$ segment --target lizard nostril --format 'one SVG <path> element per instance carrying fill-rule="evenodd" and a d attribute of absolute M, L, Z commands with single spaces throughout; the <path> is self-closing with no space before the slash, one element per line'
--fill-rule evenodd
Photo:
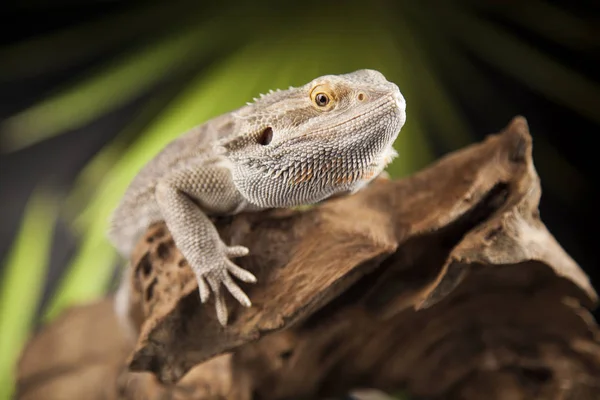
<path fill-rule="evenodd" d="M 361 93 L 358 94 L 358 99 L 359 101 L 363 101 L 365 98 L 365 94 L 361 92 Z"/>
<path fill-rule="evenodd" d="M 258 143 L 264 146 L 269 144 L 272 140 L 273 134 L 272 127 L 268 127 L 263 130 L 263 131 L 258 140 Z"/>

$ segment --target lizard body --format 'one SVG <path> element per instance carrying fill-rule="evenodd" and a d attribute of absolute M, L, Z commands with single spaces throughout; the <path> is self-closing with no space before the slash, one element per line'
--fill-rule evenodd
<path fill-rule="evenodd" d="M 396 85 L 387 81 L 381 73 L 373 70 L 360 70 L 349 74 L 322 76 L 300 87 L 272 92 L 234 111 L 215 118 L 191 130 L 170 143 L 135 176 L 112 217 L 109 238 L 123 256 L 129 257 L 136 243 L 153 222 L 164 221 L 172 234 L 175 244 L 185 257 L 197 278 L 201 301 L 205 302 L 213 292 L 219 323 L 226 325 L 228 317 L 223 286 L 244 306 L 251 306 L 250 300 L 234 281 L 233 276 L 244 282 L 256 282 L 252 274 L 233 263 L 230 259 L 248 254 L 248 249 L 242 246 L 227 246 L 220 238 L 209 216 L 313 204 L 333 196 L 357 191 L 374 179 L 396 155 L 392 145 L 405 121 L 405 101 Z"/>

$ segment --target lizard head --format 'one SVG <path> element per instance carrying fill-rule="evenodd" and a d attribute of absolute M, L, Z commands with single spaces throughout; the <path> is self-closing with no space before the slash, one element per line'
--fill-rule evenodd
<path fill-rule="evenodd" d="M 379 72 L 372 70 L 360 70 L 349 74 L 321 76 L 303 86 L 269 93 L 252 103 L 234 112 L 235 134 L 221 141 L 218 146 L 224 155 L 231 170 L 235 185 L 247 200 L 261 207 L 286 207 L 315 203 L 334 195 L 353 192 L 360 189 L 380 173 L 396 154 L 392 146 L 405 121 L 405 101 L 397 86 L 389 81 Z"/>

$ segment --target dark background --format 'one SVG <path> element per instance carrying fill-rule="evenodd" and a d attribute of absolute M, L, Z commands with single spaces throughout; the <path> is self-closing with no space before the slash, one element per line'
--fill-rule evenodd
<path fill-rule="evenodd" d="M 483 75 L 492 89 L 477 97 L 467 89 L 473 83 L 468 72 L 437 70 L 443 82 L 455 103 L 464 114 L 476 140 L 503 128 L 514 114 L 524 115 L 528 120 L 534 140 L 534 159 L 541 178 L 543 193 L 540 206 L 542 219 L 561 244 L 589 275 L 595 287 L 600 288 L 597 215 L 598 193 L 596 184 L 600 127 L 597 123 L 531 90 L 523 81 L 515 79 L 485 57 L 457 44 L 455 50 L 464 53 L 471 65 Z M 25 204 L 33 190 L 40 182 L 51 182 L 54 186 L 68 190 L 78 172 L 95 153 L 121 130 L 145 99 L 161 93 L 166 101 L 185 84 L 186 74 L 176 77 L 167 77 L 129 104 L 105 115 L 84 127 L 61 135 L 16 152 L 0 152 L 0 259 L 5 259 L 17 231 Z M 494 9 L 477 11 L 481 20 L 490 20 L 571 69 L 597 82 L 599 63 L 599 1 L 551 1 L 552 5 L 564 11 L 566 17 L 577 19 L 587 30 L 574 38 L 566 45 L 539 34 Z M 140 2 L 82 0 L 46 2 L 36 1 L 2 6 L 0 46 L 9 46 L 24 40 L 38 37 L 144 4 Z M 150 29 L 143 38 L 132 39 L 94 53 L 73 65 L 41 71 L 20 79 L 0 79 L 0 119 L 6 118 L 38 101 L 74 76 L 93 67 L 104 60 L 125 54 L 143 41 L 150 41 L 162 32 Z M 77 238 L 72 235 L 63 221 L 55 229 L 51 264 L 44 297 L 47 299 L 77 245 Z M 439 138 L 441 134 L 435 124 L 426 124 L 425 130 L 438 156 L 453 150 Z M 66 49 L 54 48 L 41 57 L 61 58 Z M 311 15 L 318 13 L 318 3 L 310 3 Z M 516 7 L 516 2 L 506 1 L 507 6 Z M 38 58 L 33 54 L 30 62 L 35 63 Z M 561 161 L 552 155 L 560 153 Z M 552 184 L 555 190 L 545 190 Z M 517 57 L 510 62 L 520 63 Z"/>

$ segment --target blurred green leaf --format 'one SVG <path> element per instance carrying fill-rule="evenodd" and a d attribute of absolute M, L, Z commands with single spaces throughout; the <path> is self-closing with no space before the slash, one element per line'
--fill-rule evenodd
<path fill-rule="evenodd" d="M 69 89 L 38 104 L 6 120 L 2 125 L 2 150 L 17 150 L 66 131 L 80 127 L 98 117 L 125 104 L 139 95 L 150 86 L 167 75 L 189 67 L 218 44 L 217 40 L 208 40 L 212 26 L 200 26 L 175 35 L 158 43 L 153 44 L 117 63 L 111 63 L 87 79 L 75 84 Z"/>
<path fill-rule="evenodd" d="M 187 26 L 191 21 L 201 22 L 198 14 L 198 9 L 194 7 L 194 3 L 186 0 L 174 0 L 167 3 L 150 3 L 143 7 L 131 7 L 118 13 L 113 13 L 106 17 L 101 17 L 69 28 L 39 36 L 4 48 L 0 48 L 0 80 L 6 81 L 44 74 L 72 66 L 104 51 L 110 50 L 129 42 L 134 43 L 139 40 L 156 35 L 172 28 L 173 21 L 177 20 L 179 27 Z M 114 29 L 114 27 L 124 27 L 128 29 Z M 56 49 L 61 49 L 58 57 Z M 37 13 L 44 12 L 37 9 Z M 37 5 L 33 5 L 34 11 Z"/>
<path fill-rule="evenodd" d="M 103 147 L 82 169 L 77 176 L 72 189 L 65 202 L 65 216 L 67 220 L 72 221 L 77 217 L 93 196 L 98 186 L 98 182 L 102 181 L 108 172 L 127 149 L 130 144 L 134 142 L 142 131 L 157 118 L 168 104 L 180 93 L 181 85 L 174 85 L 166 90 L 146 100 L 142 107 L 132 116 L 130 121 L 120 133 L 108 144 Z M 74 225 L 78 233 L 82 231 Z"/>
<path fill-rule="evenodd" d="M 424 43 L 423 48 L 429 49 L 430 53 L 436 55 L 435 61 L 429 65 L 439 65 L 435 74 L 452 83 L 455 90 L 462 90 L 465 97 L 470 98 L 473 104 L 485 104 L 491 93 L 498 97 L 494 87 L 474 65 L 467 60 L 463 53 L 452 47 L 450 39 L 447 35 L 441 35 L 438 22 L 424 9 L 410 2 L 404 9 L 414 22 L 420 26 L 420 37 Z M 588 183 L 584 177 L 571 165 L 567 161 L 561 153 L 547 141 L 543 132 L 537 132 L 533 130 L 532 134 L 534 138 L 534 155 L 537 167 L 543 175 L 556 177 L 544 181 L 544 185 L 565 204 L 576 205 L 582 197 L 587 195 L 586 190 Z M 495 111 L 506 116 L 507 120 L 521 111 L 514 107 L 508 99 L 495 102 L 497 108 Z M 450 141 L 459 140 L 454 135 L 453 130 L 439 126 L 440 135 L 451 136 Z M 456 149 L 467 144 L 455 143 L 445 140 L 448 149 Z M 468 85 L 465 85 L 464 76 L 468 76 Z M 441 101 L 434 101 L 433 104 L 439 105 Z M 437 116 L 430 116 L 437 121 Z M 504 126 L 497 126 L 498 131 Z"/>
<path fill-rule="evenodd" d="M 429 58 L 426 52 L 427 44 L 423 39 L 423 25 L 408 17 L 411 13 L 418 16 L 419 11 L 425 11 L 422 6 L 410 1 L 403 1 L 402 11 L 394 14 L 393 27 L 389 26 L 389 31 L 395 33 L 395 42 L 404 49 L 406 56 L 410 61 L 405 64 L 416 86 L 412 100 L 418 103 L 420 114 L 416 117 L 429 123 L 448 149 L 457 149 L 470 143 L 474 140 L 468 125 L 451 95 L 447 91 L 441 81 L 441 77 L 434 68 L 435 63 Z"/>
<path fill-rule="evenodd" d="M 0 399 L 9 399 L 13 390 L 13 383 L 15 363 L 33 325 L 37 308 L 42 295 L 50 253 L 54 225 L 58 211 L 56 199 L 50 194 L 42 190 L 37 190 L 31 197 L 25 209 L 22 223 L 10 253 L 4 263 L 4 275 L 0 283 L 0 355 Z"/>
<path fill-rule="evenodd" d="M 499 28 L 490 22 L 484 22 L 464 10 L 450 7 L 446 5 L 431 9 L 440 16 L 438 20 L 446 26 L 448 32 L 456 36 L 462 43 L 489 63 L 518 79 L 525 85 L 547 97 L 556 103 L 571 109 L 594 122 L 600 123 L 600 113 L 598 113 L 598 104 L 600 104 L 600 85 L 579 73 L 564 66 L 559 62 L 545 55 L 537 49 L 528 45 L 514 36 Z"/>
<path fill-rule="evenodd" d="M 597 48 L 600 43 L 600 30 L 597 24 L 585 21 L 557 5 L 547 1 L 539 0 L 531 0 L 520 2 L 494 2 L 475 0 L 469 0 L 468 4 L 478 9 L 494 13 L 516 23 L 529 30 L 548 39 L 554 43 L 560 44 L 571 49 Z"/>

